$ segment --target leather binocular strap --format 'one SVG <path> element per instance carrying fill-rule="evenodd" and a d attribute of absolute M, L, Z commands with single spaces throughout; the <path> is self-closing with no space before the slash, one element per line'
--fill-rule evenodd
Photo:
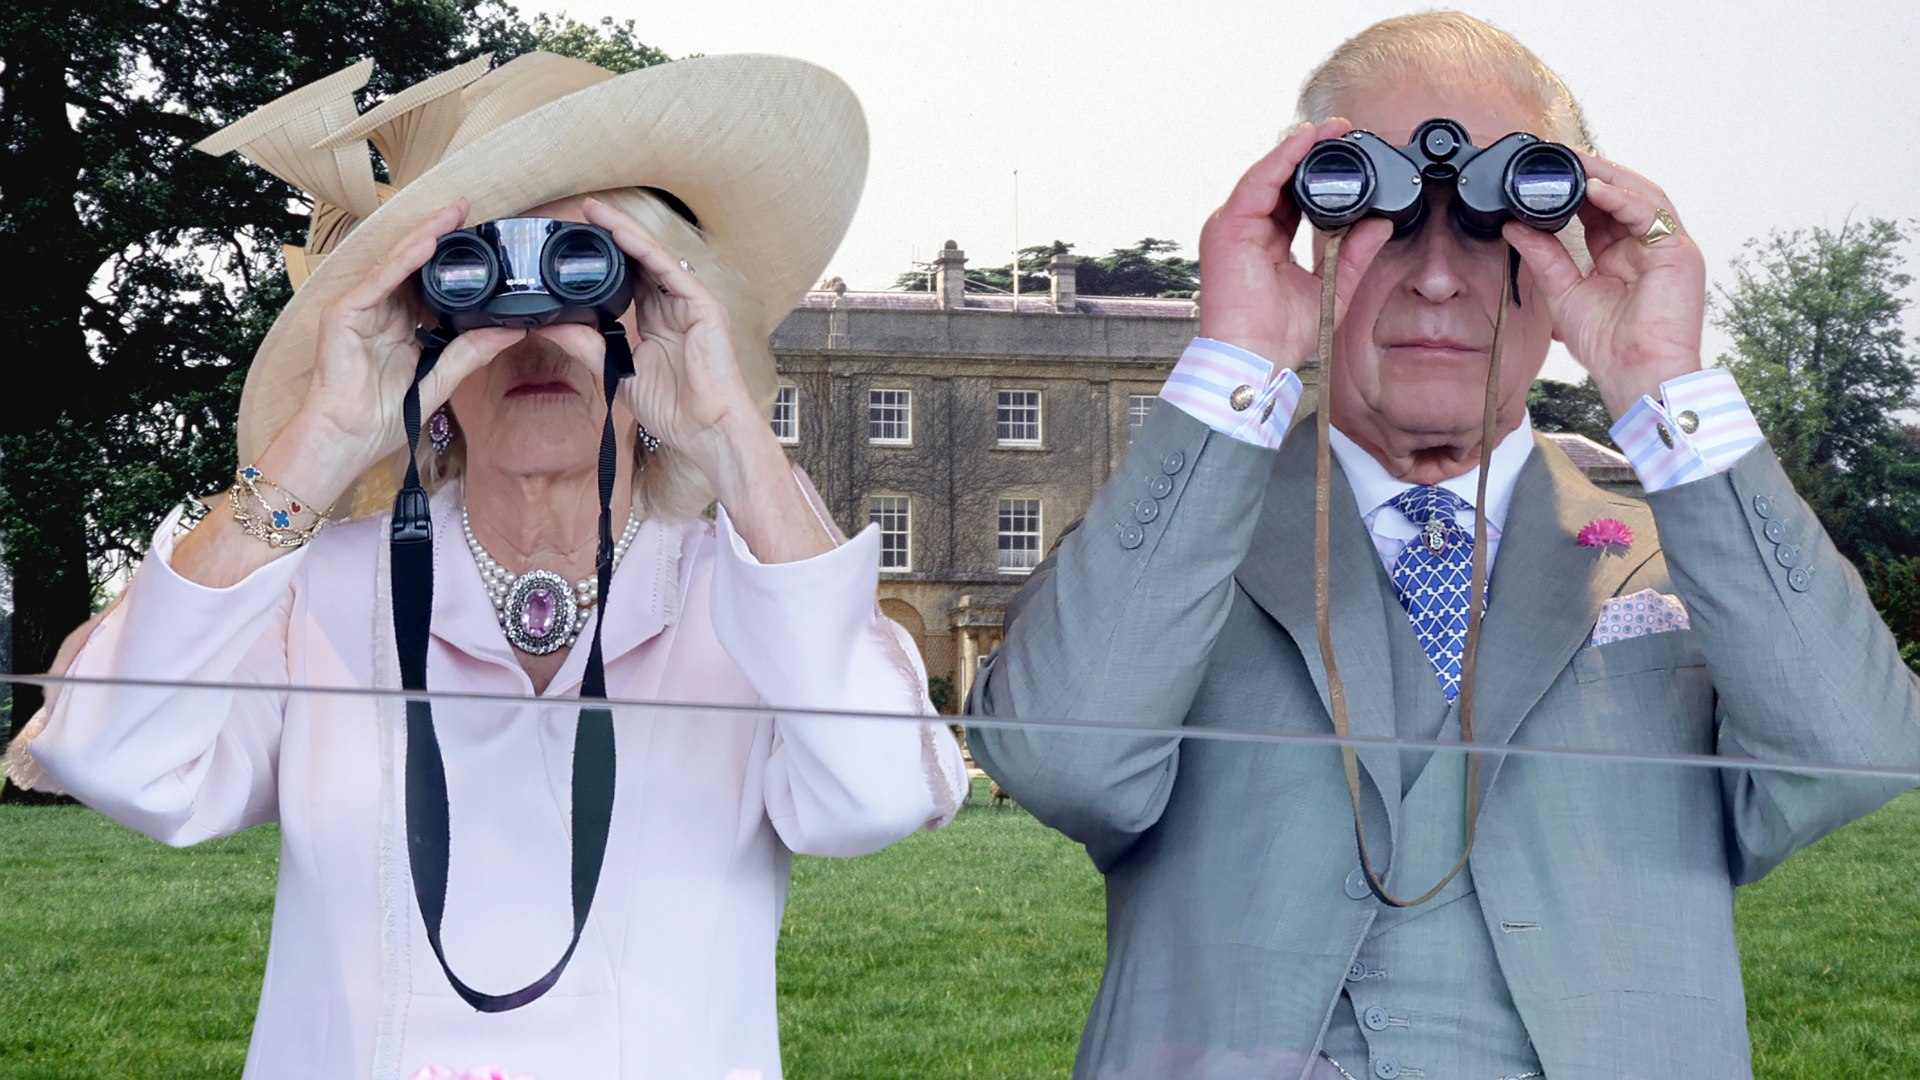
<path fill-rule="evenodd" d="M 1317 444 L 1315 504 L 1315 611 L 1320 650 L 1325 664 L 1330 710 L 1337 737 L 1350 737 L 1346 697 L 1334 652 L 1330 620 L 1330 526 L 1331 478 L 1330 425 L 1334 325 L 1339 254 L 1347 229 L 1329 234 L 1322 262 L 1318 354 L 1321 376 L 1316 418 Z M 1484 405 L 1482 440 L 1477 490 L 1467 633 L 1463 651 L 1459 705 L 1462 742 L 1473 743 L 1473 710 L 1476 660 L 1487 581 L 1487 482 L 1494 442 L 1506 310 L 1509 300 L 1517 300 L 1517 287 L 1503 274 L 1503 294 L 1497 310 Z M 1390 893 L 1371 859 L 1362 814 L 1360 773 L 1356 749 L 1349 743 L 1339 748 L 1351 799 L 1359 861 L 1369 889 L 1380 902 L 1396 908 L 1414 907 L 1436 897 L 1467 865 L 1476 836 L 1480 755 L 1469 752 L 1464 847 L 1457 862 L 1439 882 L 1416 898 L 1407 901 Z M 1397 792 L 1381 792 L 1383 799 L 1399 797 Z"/>
<path fill-rule="evenodd" d="M 452 988 L 476 1010 L 495 1014 L 535 1002 L 556 984 L 578 946 L 595 895 L 609 835 L 615 773 L 615 744 L 610 710 L 604 706 L 581 707 L 573 752 L 571 839 L 573 930 L 566 951 L 546 974 L 519 990 L 495 996 L 473 989 L 453 973 L 443 950 L 441 928 L 446 904 L 450 854 L 449 805 L 444 763 L 429 700 L 408 698 L 405 801 L 409 866 L 426 936 Z M 420 359 L 403 405 L 407 455 L 406 480 L 396 497 L 389 544 L 395 629 L 403 689 L 424 691 L 433 584 L 432 531 L 428 496 L 420 484 L 416 460 L 421 422 L 419 386 L 451 339 L 437 332 L 422 334 Z M 613 562 L 611 502 L 617 462 L 612 407 L 620 379 L 633 373 L 633 362 L 623 327 L 610 320 L 600 328 L 606 345 L 604 386 L 607 408 L 600 449 L 598 479 L 600 506 L 596 563 L 598 592 L 591 643 L 582 684 L 582 698 L 606 698 L 601 634 Z"/>

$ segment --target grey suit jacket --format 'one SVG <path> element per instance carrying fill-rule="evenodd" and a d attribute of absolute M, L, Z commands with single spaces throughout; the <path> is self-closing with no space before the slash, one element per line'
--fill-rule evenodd
<path fill-rule="evenodd" d="M 1083 844 L 1108 884 L 1108 964 L 1077 1056 L 1076 1077 L 1300 1076 L 1309 1065 L 1348 967 L 1379 908 L 1344 888 L 1357 863 L 1349 795 L 1336 749 L 1134 734 L 1130 729 L 1187 725 L 1247 732 L 1331 732 L 1312 602 L 1313 439 L 1304 425 L 1277 453 L 1223 437 L 1173 407 L 1154 410 L 1120 469 L 1010 609 L 1006 641 L 977 682 L 970 710 L 987 717 L 1063 718 L 1112 725 L 1113 735 L 977 728 L 969 734 L 979 763 L 1038 818 Z M 1523 467 L 1502 537 L 1479 661 L 1477 742 L 1888 765 L 1920 764 L 1920 688 L 1856 578 L 1763 445 L 1727 472 L 1636 501 L 1598 490 L 1544 438 Z M 1744 1000 L 1732 923 L 1732 889 L 1900 790 L 1888 780 L 1490 755 L 1471 873 L 1502 970 L 1549 1078 L 1750 1076 Z M 1356 735 L 1393 736 L 1396 710 L 1420 698 L 1389 660 L 1406 620 L 1343 479 L 1337 478 L 1333 518 L 1333 637 Z M 1588 643 L 1603 600 L 1647 588 L 1682 597 L 1692 627 L 1593 647 Z M 1395 864 L 1401 755 L 1362 749 L 1366 824 L 1376 863 Z M 1575 532 L 1601 516 L 1626 521 L 1636 540 L 1624 554 L 1578 546 Z M 1397 853 L 1423 877 L 1458 852 Z M 1403 895 L 1433 883 L 1390 876 Z"/>

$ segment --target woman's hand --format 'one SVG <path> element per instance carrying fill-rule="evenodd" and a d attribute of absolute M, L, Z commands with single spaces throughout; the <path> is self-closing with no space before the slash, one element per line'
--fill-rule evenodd
<path fill-rule="evenodd" d="M 766 562 L 792 561 L 830 550 L 834 545 L 801 493 L 790 464 L 748 388 L 734 349 L 730 316 L 724 304 L 699 279 L 628 214 L 590 197 L 583 205 L 588 221 L 609 231 L 618 246 L 640 263 L 643 273 L 633 309 L 638 338 L 634 353 L 635 373 L 622 388 L 623 399 L 643 426 L 703 472 L 737 529 L 758 558 Z"/>
<path fill-rule="evenodd" d="M 1502 232 L 1530 268 L 1553 321 L 1555 335 L 1590 373 L 1611 415 L 1617 420 L 1643 395 L 1657 396 L 1661 382 L 1700 369 L 1706 275 L 1703 254 L 1682 228 L 1651 245 L 1641 242 L 1661 210 L 1674 214 L 1671 201 L 1659 187 L 1628 169 L 1585 153 L 1580 155 L 1588 173 L 1587 199 L 1579 213 L 1593 260 L 1592 271 L 1584 275 L 1563 245 L 1553 236 L 1511 221 Z"/>
<path fill-rule="evenodd" d="M 409 280 L 436 250 L 438 237 L 459 227 L 469 208 L 464 198 L 438 211 L 407 234 L 363 279 L 320 313 L 314 366 L 308 392 L 297 412 L 253 462 L 268 483 L 305 501 L 313 510 L 334 505 L 358 476 L 403 445 L 402 415 L 405 395 L 413 380 L 419 352 L 415 336 L 419 318 Z M 170 564 L 180 575 L 213 589 L 231 586 L 290 550 L 260 542 L 217 505 L 213 514 L 178 542 Z M 460 381 L 525 335 L 521 329 L 489 328 L 458 334 L 421 386 L 422 419 L 443 404 Z"/>
<path fill-rule="evenodd" d="M 360 282 L 321 312 L 313 378 L 299 414 L 280 438 L 300 442 L 299 447 L 275 447 L 279 470 L 261 466 L 277 482 L 321 506 L 328 506 L 362 473 L 403 445 L 402 413 L 405 394 L 412 383 L 420 350 L 415 336 L 419 315 L 411 279 L 434 253 L 439 237 L 462 226 L 469 205 L 463 197 L 414 227 Z M 422 420 L 446 401 L 455 386 L 525 335 L 523 329 L 483 328 L 461 333 L 449 344 L 421 387 Z"/>
<path fill-rule="evenodd" d="M 695 463 L 718 487 L 745 444 L 764 441 L 777 447 L 771 429 L 751 395 L 736 356 L 729 311 L 697 276 L 698 266 L 689 271 L 631 216 L 596 199 L 584 202 L 588 221 L 608 230 L 621 249 L 641 263 L 641 275 L 633 310 L 638 337 L 634 349 L 635 374 L 622 387 L 623 400 L 646 429 Z"/>
<path fill-rule="evenodd" d="M 1353 129 L 1351 123 L 1335 117 L 1316 125 L 1302 124 L 1248 170 L 1225 202 L 1205 223 L 1199 243 L 1202 277 L 1199 335 L 1245 348 L 1282 368 L 1297 369 L 1317 348 L 1321 286 L 1316 274 L 1293 263 L 1291 247 L 1302 217 L 1288 190 L 1297 165 L 1318 141 L 1342 136 Z M 1354 226 L 1341 246 L 1335 317 L 1340 318 L 1359 280 L 1392 233 L 1390 222 L 1370 217 Z"/>

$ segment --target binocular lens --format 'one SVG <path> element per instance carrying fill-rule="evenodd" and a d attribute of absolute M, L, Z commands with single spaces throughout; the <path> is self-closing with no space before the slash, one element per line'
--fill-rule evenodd
<path fill-rule="evenodd" d="M 558 291 L 569 295 L 586 294 L 594 291 L 612 274 L 614 257 L 604 244 L 590 234 L 578 232 L 561 239 L 551 256 L 552 277 L 549 284 L 557 287 Z"/>
<path fill-rule="evenodd" d="M 449 245 L 436 254 L 428 269 L 428 279 L 443 301 L 453 305 L 461 305 L 479 298 L 490 290 L 493 276 L 492 264 L 484 252 L 476 247 L 467 245 Z"/>
<path fill-rule="evenodd" d="M 1357 151 L 1336 145 L 1321 148 L 1302 164 L 1296 189 L 1313 210 L 1326 214 L 1338 214 L 1353 208 L 1368 196 L 1369 176 L 1365 163 Z"/>
<path fill-rule="evenodd" d="M 1583 186 L 1577 161 L 1565 151 L 1553 146 L 1536 146 L 1518 155 L 1511 168 L 1509 194 L 1513 203 L 1533 215 L 1543 218 L 1554 218 L 1566 213 L 1577 199 Z"/>

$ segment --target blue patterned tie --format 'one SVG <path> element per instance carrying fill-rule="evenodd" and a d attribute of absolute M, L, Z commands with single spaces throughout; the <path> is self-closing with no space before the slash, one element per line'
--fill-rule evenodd
<path fill-rule="evenodd" d="M 1467 629 L 1472 566 L 1473 536 L 1456 522 L 1457 513 L 1472 508 L 1463 498 L 1442 487 L 1421 485 L 1410 488 L 1388 502 L 1420 530 L 1405 546 L 1392 567 L 1390 577 L 1411 621 L 1416 637 L 1431 661 L 1443 695 L 1450 702 L 1458 696 L 1461 678 L 1461 663 Z"/>

